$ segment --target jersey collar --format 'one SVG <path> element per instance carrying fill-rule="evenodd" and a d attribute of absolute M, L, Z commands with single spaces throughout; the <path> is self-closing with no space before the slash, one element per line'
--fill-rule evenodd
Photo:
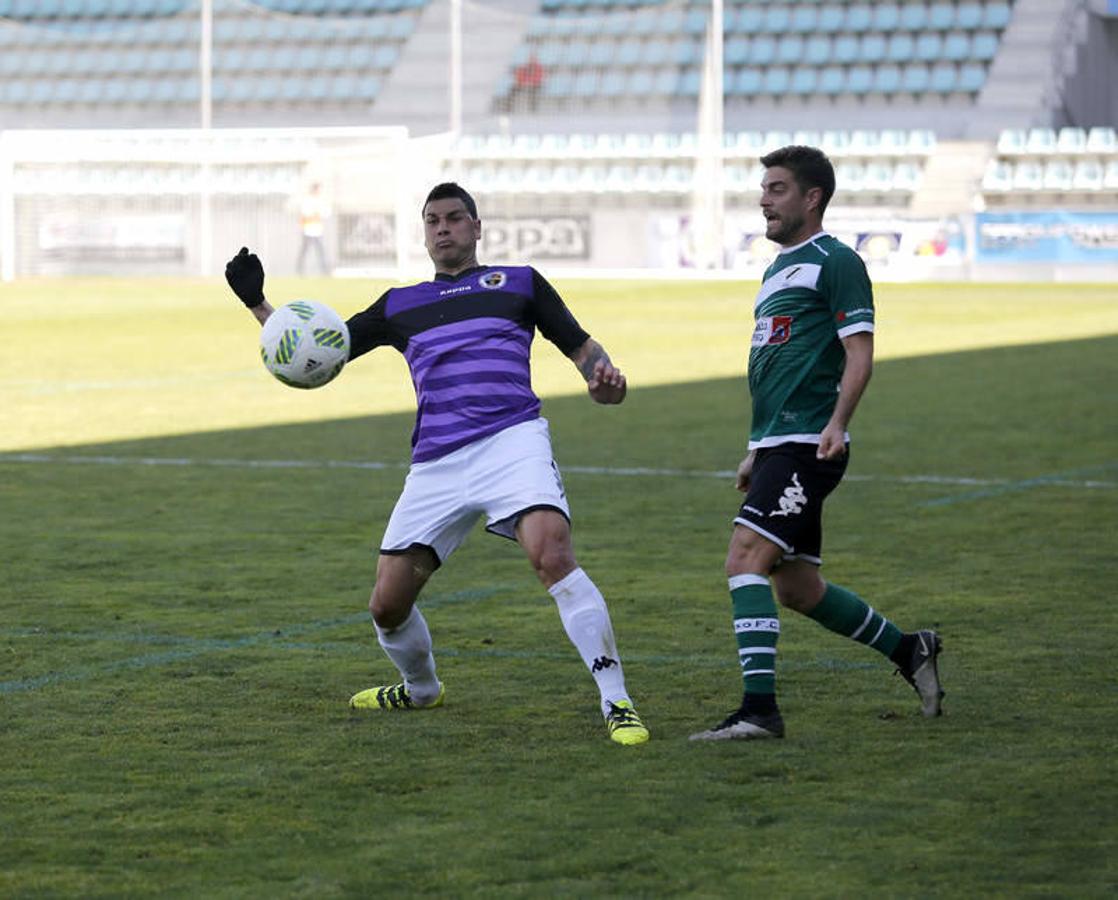
<path fill-rule="evenodd" d="M 797 251 L 821 237 L 830 236 L 826 230 L 820 230 L 820 231 L 798 244 L 790 247 L 782 248 L 777 255 L 781 255 Z"/>
<path fill-rule="evenodd" d="M 452 275 L 444 273 L 435 273 L 434 280 L 445 282 L 454 282 L 482 271 L 489 267 L 480 265 L 460 272 L 456 275 Z"/>

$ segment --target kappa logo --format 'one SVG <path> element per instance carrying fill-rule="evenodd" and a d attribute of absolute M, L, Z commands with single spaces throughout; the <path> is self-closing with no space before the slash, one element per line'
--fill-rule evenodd
<path fill-rule="evenodd" d="M 482 287 L 493 290 L 502 288 L 507 282 L 507 274 L 502 271 L 493 271 L 485 274 L 480 277 L 478 282 Z"/>
<path fill-rule="evenodd" d="M 601 656 L 593 661 L 591 668 L 592 674 L 618 665 L 616 660 L 606 656 Z"/>
<path fill-rule="evenodd" d="M 798 479 L 798 473 L 792 473 L 792 484 L 785 488 L 783 495 L 779 498 L 779 509 L 771 511 L 769 516 L 780 516 L 797 515 L 801 513 L 807 501 L 807 497 Z"/>

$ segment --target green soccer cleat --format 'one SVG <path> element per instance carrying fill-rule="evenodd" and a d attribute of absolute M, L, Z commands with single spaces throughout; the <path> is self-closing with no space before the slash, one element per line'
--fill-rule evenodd
<path fill-rule="evenodd" d="M 399 683 L 389 686 L 379 686 L 360 691 L 351 697 L 349 704 L 351 709 L 401 711 L 431 709 L 442 705 L 444 701 L 445 689 L 441 682 L 438 696 L 434 701 L 422 705 L 414 703 L 404 684 Z"/>
<path fill-rule="evenodd" d="M 608 702 L 609 710 L 606 716 L 607 729 L 611 740 L 622 745 L 635 745 L 647 742 L 650 736 L 648 729 L 644 726 L 631 701 L 623 700 L 616 703 Z"/>

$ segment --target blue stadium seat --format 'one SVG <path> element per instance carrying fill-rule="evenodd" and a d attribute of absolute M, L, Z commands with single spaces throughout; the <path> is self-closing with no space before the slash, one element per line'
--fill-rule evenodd
<path fill-rule="evenodd" d="M 790 10 L 783 6 L 775 5 L 769 5 L 765 11 L 762 23 L 762 30 L 768 33 L 775 34 L 782 34 L 789 29 L 791 21 L 791 14 Z"/>
<path fill-rule="evenodd" d="M 851 35 L 843 34 L 835 39 L 832 49 L 832 57 L 836 63 L 845 64 L 852 64 L 860 61 L 860 49 L 858 39 Z"/>
<path fill-rule="evenodd" d="M 819 93 L 831 96 L 842 94 L 846 89 L 845 71 L 839 66 L 828 66 L 821 69 L 819 73 L 818 88 Z"/>
<path fill-rule="evenodd" d="M 820 8 L 817 23 L 817 30 L 824 33 L 834 33 L 843 30 L 845 19 L 845 12 L 843 6 L 833 5 L 828 5 Z"/>
<path fill-rule="evenodd" d="M 591 42 L 586 61 L 588 65 L 600 67 L 609 67 L 613 65 L 616 59 L 618 46 L 615 42 L 608 40 L 599 40 Z"/>
<path fill-rule="evenodd" d="M 762 93 L 778 96 L 785 94 L 789 91 L 790 83 L 791 79 L 789 69 L 778 67 L 772 67 L 765 71 L 762 84 Z"/>
<path fill-rule="evenodd" d="M 792 13 L 791 20 L 787 29 L 793 32 L 808 34 L 815 33 L 818 27 L 819 13 L 817 9 L 811 6 L 802 5 L 796 7 Z"/>
<path fill-rule="evenodd" d="M 749 59 L 750 45 L 748 38 L 736 36 L 725 42 L 724 47 L 724 61 L 726 65 L 736 67 L 745 63 Z"/>
<path fill-rule="evenodd" d="M 850 5 L 846 11 L 844 19 L 844 29 L 851 32 L 864 32 L 872 28 L 873 10 L 871 6 L 867 4 Z"/>
<path fill-rule="evenodd" d="M 543 92 L 546 97 L 557 99 L 565 99 L 571 96 L 573 84 L 573 78 L 569 73 L 561 71 L 549 76 L 544 82 L 544 87 Z"/>
<path fill-rule="evenodd" d="M 960 67 L 956 87 L 959 91 L 967 93 L 978 93 L 985 84 L 986 76 L 986 69 L 980 65 L 969 63 Z"/>
<path fill-rule="evenodd" d="M 893 3 L 878 3 L 873 6 L 872 27 L 877 31 L 890 32 L 895 30 L 900 26 L 901 9 Z"/>
<path fill-rule="evenodd" d="M 856 59 L 860 62 L 867 63 L 876 63 L 885 59 L 887 55 L 888 44 L 884 36 L 876 33 L 865 33 L 859 42 Z"/>
<path fill-rule="evenodd" d="M 935 93 L 951 93 L 956 89 L 958 81 L 958 75 L 955 65 L 947 63 L 942 63 L 932 67 L 930 78 L 927 89 Z"/>
<path fill-rule="evenodd" d="M 910 31 L 920 31 L 926 26 L 928 19 L 927 7 L 920 3 L 908 3 L 901 8 L 898 27 Z"/>
<path fill-rule="evenodd" d="M 817 35 L 808 38 L 804 51 L 803 61 L 809 65 L 816 66 L 821 66 L 831 62 L 831 41 L 827 36 Z"/>
<path fill-rule="evenodd" d="M 816 91 L 818 82 L 818 70 L 814 68 L 801 66 L 794 69 L 789 87 L 790 93 L 798 95 L 808 95 L 812 94 Z"/>
<path fill-rule="evenodd" d="M 563 63 L 568 66 L 577 68 L 585 65 L 588 61 L 590 50 L 590 42 L 580 39 L 573 41 L 565 46 L 563 54 Z"/>
<path fill-rule="evenodd" d="M 702 61 L 703 53 L 703 45 L 689 38 L 679 38 L 672 43 L 670 53 L 670 59 L 673 64 L 680 66 L 696 66 Z"/>
<path fill-rule="evenodd" d="M 894 94 L 902 88 L 901 70 L 898 66 L 891 64 L 885 64 L 876 68 L 873 73 L 872 89 L 873 93 Z"/>
<path fill-rule="evenodd" d="M 928 32 L 919 35 L 916 40 L 913 57 L 921 62 L 933 62 L 941 58 L 943 54 L 943 40 L 939 34 L 934 32 Z"/>
<path fill-rule="evenodd" d="M 739 70 L 735 78 L 734 85 L 734 93 L 743 96 L 751 96 L 760 92 L 763 80 L 763 75 L 762 70 L 755 68 L 744 68 Z"/>
<path fill-rule="evenodd" d="M 615 60 L 618 66 L 629 67 L 634 66 L 640 62 L 643 50 L 642 44 L 640 40 L 636 38 L 629 38 L 620 42 L 617 47 Z"/>
<path fill-rule="evenodd" d="M 1009 24 L 1012 14 L 1009 4 L 1002 2 L 987 2 L 984 7 L 981 28 L 999 30 L 1003 29 Z"/>
<path fill-rule="evenodd" d="M 951 4 L 942 2 L 938 2 L 931 5 L 928 12 L 928 18 L 927 27 L 937 30 L 948 30 L 955 26 L 955 7 Z"/>
<path fill-rule="evenodd" d="M 605 72 L 602 78 L 600 86 L 600 92 L 602 96 L 609 98 L 615 98 L 623 95 L 627 89 L 627 79 L 625 74 L 622 70 L 616 69 L 612 69 Z"/>
<path fill-rule="evenodd" d="M 668 62 L 670 54 L 670 45 L 667 40 L 659 38 L 648 42 L 644 45 L 641 60 L 642 64 L 652 66 L 660 66 L 664 65 Z"/>
<path fill-rule="evenodd" d="M 995 34 L 988 32 L 978 32 L 973 35 L 969 56 L 973 59 L 983 61 L 990 61 L 995 57 L 998 49 L 999 39 Z"/>
<path fill-rule="evenodd" d="M 804 39 L 798 35 L 791 34 L 780 38 L 777 48 L 776 61 L 783 65 L 792 65 L 801 61 L 804 54 Z"/>
<path fill-rule="evenodd" d="M 655 73 L 653 88 L 653 93 L 657 95 L 666 96 L 672 95 L 676 93 L 679 79 L 679 75 L 675 70 L 669 69 L 661 69 Z"/>
<path fill-rule="evenodd" d="M 868 93 L 872 89 L 874 81 L 873 71 L 870 67 L 863 65 L 851 66 L 847 73 L 846 80 L 846 91 L 856 95 Z"/>
<path fill-rule="evenodd" d="M 775 60 L 777 48 L 776 41 L 768 36 L 761 36 L 754 39 L 751 45 L 749 62 L 753 65 L 767 65 L 771 63 Z"/>
<path fill-rule="evenodd" d="M 955 62 L 963 62 L 971 57 L 971 40 L 967 34 L 960 32 L 952 32 L 945 36 L 941 55 L 943 59 Z"/>
<path fill-rule="evenodd" d="M 641 98 L 649 96 L 652 92 L 655 84 L 654 71 L 646 69 L 636 69 L 631 72 L 628 79 L 627 89 L 627 93 L 635 97 Z"/>
<path fill-rule="evenodd" d="M 955 27 L 964 30 L 972 30 L 981 27 L 984 13 L 983 4 L 975 2 L 962 2 L 955 10 Z"/>
<path fill-rule="evenodd" d="M 739 9 L 733 23 L 733 31 L 751 35 L 758 33 L 763 29 L 765 21 L 764 11 L 758 6 L 744 6 Z M 727 10 L 727 19 L 731 13 L 731 10 Z"/>
<path fill-rule="evenodd" d="M 899 32 L 892 35 L 889 39 L 885 57 L 892 62 L 903 63 L 912 59 L 915 53 L 915 42 L 912 36 L 903 32 Z"/>
<path fill-rule="evenodd" d="M 694 67 L 684 69 L 676 87 L 676 93 L 682 96 L 691 98 L 695 98 L 699 96 L 701 90 L 702 78 L 701 70 Z"/>
<path fill-rule="evenodd" d="M 929 90 L 930 83 L 930 73 L 928 67 L 921 63 L 913 63 L 903 67 L 900 89 L 908 93 L 921 94 Z"/>

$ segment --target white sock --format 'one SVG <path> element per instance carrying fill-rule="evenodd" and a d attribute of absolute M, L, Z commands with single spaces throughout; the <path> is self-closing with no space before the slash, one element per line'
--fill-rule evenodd
<path fill-rule="evenodd" d="M 402 675 L 407 690 L 415 704 L 424 705 L 434 701 L 439 696 L 440 685 L 436 677 L 431 637 L 427 624 L 418 607 L 414 605 L 408 617 L 400 626 L 384 630 L 374 622 L 374 626 L 380 645 Z"/>
<path fill-rule="evenodd" d="M 577 568 L 560 581 L 549 587 L 549 592 L 556 601 L 560 617 L 567 634 L 594 678 L 600 692 L 603 715 L 608 712 L 608 703 L 629 699 L 625 686 L 623 672 L 608 611 L 603 596 L 587 574 L 581 568 Z"/>

